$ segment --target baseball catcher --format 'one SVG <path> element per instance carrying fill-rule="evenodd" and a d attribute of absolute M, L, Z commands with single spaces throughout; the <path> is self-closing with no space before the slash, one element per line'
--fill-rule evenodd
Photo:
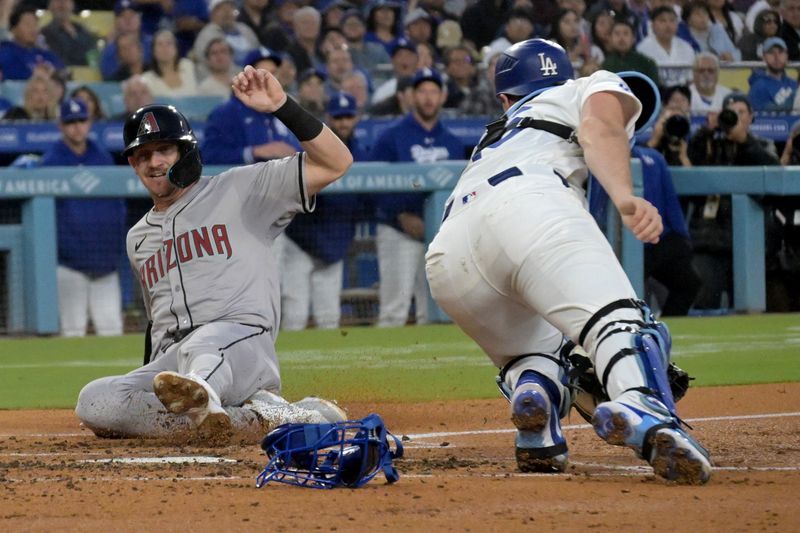
<path fill-rule="evenodd" d="M 610 444 L 629 447 L 663 478 L 686 484 L 703 484 L 711 477 L 709 453 L 688 434 L 677 414 L 667 372 L 671 340 L 665 324 L 658 323 L 637 296 L 604 236 L 587 210 L 583 187 L 590 170 L 608 193 L 624 223 L 642 242 L 657 242 L 663 229 L 660 214 L 648 201 L 633 194 L 629 143 L 637 127 L 646 124 L 657 110 L 655 91 L 644 92 L 641 77 L 628 83 L 619 75 L 604 70 L 576 80 L 568 55 L 560 45 L 536 38 L 512 45 L 497 61 L 495 77 L 497 94 L 506 113 L 488 126 L 445 206 L 444 220 L 426 255 L 426 272 L 434 299 L 470 337 L 476 341 L 500 370 L 500 380 L 509 393 L 512 420 L 516 428 L 516 460 L 521 471 L 561 472 L 567 467 L 568 447 L 559 423 L 571 406 L 570 367 L 562 357 L 568 340 L 584 349 L 601 388 L 600 404 L 584 403 L 597 435 Z"/>
<path fill-rule="evenodd" d="M 202 166 L 197 140 L 185 117 L 173 106 L 153 105 L 136 110 L 124 124 L 125 157 L 153 200 L 154 206 L 127 234 L 127 252 L 133 270 L 138 275 L 150 324 L 144 366 L 125 375 L 98 379 L 82 388 L 75 412 L 82 422 L 99 436 L 163 437 L 179 434 L 199 435 L 203 440 L 226 441 L 233 432 L 255 439 L 279 424 L 337 422 L 347 419 L 343 411 L 333 403 L 314 397 L 290 404 L 280 397 L 281 380 L 274 345 L 278 331 L 280 302 L 278 267 L 272 244 L 296 213 L 314 211 L 316 193 L 343 175 L 353 161 L 345 145 L 325 126 L 288 97 L 273 74 L 249 66 L 232 80 L 233 93 L 246 105 L 258 111 L 273 113 L 294 133 L 305 151 L 285 158 L 232 169 L 217 176 L 201 176 Z"/>

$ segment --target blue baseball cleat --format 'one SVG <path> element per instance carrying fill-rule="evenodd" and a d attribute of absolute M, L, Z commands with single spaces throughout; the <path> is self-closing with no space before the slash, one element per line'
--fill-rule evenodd
<path fill-rule="evenodd" d="M 511 399 L 511 420 L 518 429 L 516 437 L 516 461 L 521 472 L 564 472 L 568 459 L 567 444 L 561 432 L 558 410 L 553 410 L 553 402 L 547 388 L 538 382 L 528 382 L 518 384 Z"/>
<path fill-rule="evenodd" d="M 647 460 L 657 475 L 680 484 L 704 484 L 710 479 L 711 465 L 708 451 L 685 432 L 680 426 L 680 421 L 672 415 L 663 403 L 654 397 L 635 390 L 624 392 L 615 400 L 602 403 L 597 407 L 592 418 L 592 424 L 597 434 L 609 444 L 629 447 L 635 451 L 638 457 Z"/>

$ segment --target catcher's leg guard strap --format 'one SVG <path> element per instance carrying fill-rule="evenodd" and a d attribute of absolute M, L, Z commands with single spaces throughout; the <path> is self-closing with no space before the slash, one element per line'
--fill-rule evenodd
<path fill-rule="evenodd" d="M 614 301 L 598 310 L 585 324 L 580 334 L 578 343 L 583 346 L 590 331 L 601 319 L 618 309 L 630 308 L 640 310 L 644 304 L 641 301 L 633 299 L 622 299 L 620 300 Z"/>
<path fill-rule="evenodd" d="M 561 358 L 563 342 L 555 354 L 535 353 L 522 355 L 514 358 L 502 368 L 496 379 L 497 384 L 503 396 L 510 401 L 513 391 L 524 371 L 532 371 L 551 382 L 560 399 L 559 411 L 562 417 L 566 415 L 571 405 L 570 391 L 565 387 L 567 362 Z"/>

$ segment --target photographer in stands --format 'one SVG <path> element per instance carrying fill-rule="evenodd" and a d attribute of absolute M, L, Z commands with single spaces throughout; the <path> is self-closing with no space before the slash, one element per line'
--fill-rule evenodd
<path fill-rule="evenodd" d="M 681 166 L 688 167 L 692 165 L 687 152 L 688 147 L 687 140 L 690 132 L 689 107 L 690 92 L 686 86 L 676 86 L 665 89 L 663 97 L 664 107 L 655 124 L 650 138 L 647 142 L 647 146 L 655 149 L 662 154 L 670 166 Z"/>
<path fill-rule="evenodd" d="M 703 281 L 703 287 L 695 303 L 696 309 L 715 309 L 724 305 L 722 294 L 726 292 L 732 298 L 732 229 L 730 196 L 710 195 L 705 197 L 690 197 L 687 209 L 690 233 L 695 249 L 695 266 Z M 707 124 L 697 130 L 689 141 L 688 154 L 693 165 L 745 166 L 779 165 L 773 142 L 756 136 L 749 130 L 753 120 L 752 107 L 747 97 L 740 93 L 732 93 L 723 101 L 723 110 L 718 114 L 710 113 Z M 729 299 L 728 305 L 733 306 Z"/>

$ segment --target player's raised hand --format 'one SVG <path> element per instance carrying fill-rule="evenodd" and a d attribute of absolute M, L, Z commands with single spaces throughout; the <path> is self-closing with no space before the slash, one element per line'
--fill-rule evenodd
<path fill-rule="evenodd" d="M 256 69 L 248 65 L 243 71 L 235 76 L 232 81 L 232 88 L 234 95 L 246 105 L 259 112 L 274 112 L 286 102 L 287 96 L 279 81 L 268 70 Z"/>
<path fill-rule="evenodd" d="M 631 196 L 624 200 L 617 206 L 623 222 L 631 231 L 638 240 L 647 243 L 657 243 L 663 230 L 662 219 L 656 207 L 642 197 Z"/>

